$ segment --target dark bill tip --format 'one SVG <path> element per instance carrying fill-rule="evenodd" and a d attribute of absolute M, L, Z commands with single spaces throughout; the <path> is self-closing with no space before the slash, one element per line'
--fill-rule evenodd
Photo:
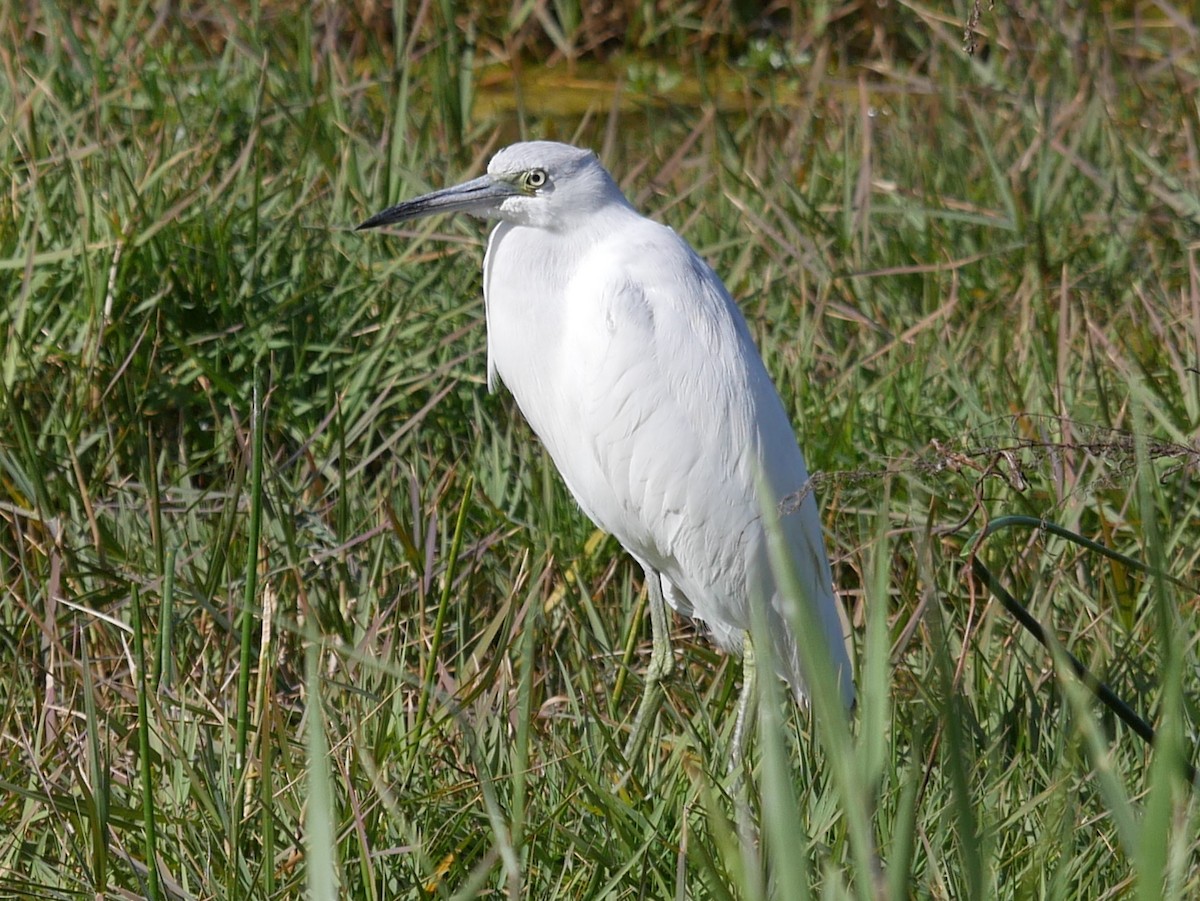
<path fill-rule="evenodd" d="M 355 227 L 354 231 L 362 231 L 385 226 L 399 222 L 411 217 L 404 214 L 401 209 L 405 204 L 401 204 L 382 211 L 372 216 Z"/>

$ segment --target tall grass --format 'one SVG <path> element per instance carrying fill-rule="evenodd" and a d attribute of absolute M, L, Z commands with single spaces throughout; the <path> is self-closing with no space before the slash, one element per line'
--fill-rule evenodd
<path fill-rule="evenodd" d="M 1195 755 L 1198 690 L 1196 596 L 1039 532 L 968 541 L 990 519 L 1009 513 L 1047 518 L 1188 581 L 1197 569 L 1196 427 L 1200 414 L 1199 36 L 1184 9 L 1165 3 L 1001 4 L 980 19 L 985 52 L 962 53 L 963 8 L 940 14 L 913 4 L 795 4 L 766 16 L 734 5 L 628 3 L 603 16 L 589 5 L 327 7 L 214 2 L 156 10 L 118 0 L 99 10 L 73 5 L 0 6 L 0 167 L 12 176 L 0 204 L 0 663 L 0 892 L 20 896 L 471 898 L 1193 897 L 1200 888 L 1200 816 L 1178 762 Z M 743 781 L 725 772 L 740 670 L 678 620 L 676 678 L 643 758 L 621 756 L 649 647 L 640 574 L 577 510 L 507 395 L 487 396 L 479 276 L 484 229 L 468 220 L 430 220 L 393 236 L 356 236 L 349 227 L 393 200 L 473 174 L 496 146 L 524 134 L 594 145 L 639 207 L 678 228 L 720 272 L 741 302 L 796 424 L 826 517 L 837 582 L 854 626 L 861 706 L 853 720 L 792 710 L 771 682 Z M 1058 640 L 1161 728 L 1153 752 L 1122 728 L 969 577 L 977 553 Z M 498 91 L 513 70 L 527 89 Z"/>

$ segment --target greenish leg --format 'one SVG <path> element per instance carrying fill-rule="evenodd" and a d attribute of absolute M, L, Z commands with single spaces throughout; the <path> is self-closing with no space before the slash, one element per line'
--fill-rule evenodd
<path fill-rule="evenodd" d="M 757 704 L 756 689 L 757 669 L 753 645 L 749 631 L 743 635 L 743 685 L 740 693 L 729 761 L 729 773 L 733 772 L 740 766 L 744 750 L 747 732 L 752 731 Z"/>
<path fill-rule="evenodd" d="M 662 681 L 671 673 L 673 662 L 668 626 L 668 616 L 658 573 L 645 567 L 645 573 L 652 628 L 652 648 L 650 661 L 645 676 L 645 687 L 634 722 L 631 736 L 625 750 L 625 759 L 630 760 L 640 753 L 655 719 L 663 697 Z"/>

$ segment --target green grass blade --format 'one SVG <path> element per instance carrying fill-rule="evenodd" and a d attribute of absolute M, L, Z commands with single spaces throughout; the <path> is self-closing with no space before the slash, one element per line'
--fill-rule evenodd
<path fill-rule="evenodd" d="M 304 817 L 307 894 L 310 901 L 336 901 L 340 896 L 336 858 L 337 832 L 331 769 L 329 763 L 329 747 L 322 701 L 320 660 L 321 652 L 320 640 L 311 626 L 307 636 L 305 655 L 305 669 L 307 689 L 306 718 L 306 754 L 307 804 Z"/>
<path fill-rule="evenodd" d="M 149 708 L 148 697 L 151 688 L 146 659 L 142 604 L 139 590 L 134 585 L 131 589 L 131 627 L 133 632 L 138 720 L 138 758 L 142 803 L 144 849 L 147 869 L 147 896 L 153 901 L 158 901 L 160 894 L 158 873 L 157 834 L 154 791 L 157 784 L 154 773 L 151 751 Z"/>

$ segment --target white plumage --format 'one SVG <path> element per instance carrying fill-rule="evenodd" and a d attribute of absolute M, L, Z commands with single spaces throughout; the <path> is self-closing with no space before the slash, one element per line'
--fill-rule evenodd
<path fill-rule="evenodd" d="M 553 142 L 525 142 L 503 149 L 492 158 L 487 176 L 389 208 L 361 225 L 367 228 L 457 209 L 500 220 L 489 240 L 484 265 L 489 387 L 502 380 L 551 456 L 576 501 L 597 525 L 614 535 L 644 569 L 652 601 L 703 621 L 720 647 L 737 652 L 752 624 L 750 604 L 762 602 L 779 672 L 801 701 L 806 695 L 792 627 L 767 560 L 767 534 L 762 512 L 807 486 L 808 474 L 787 415 L 740 313 L 718 277 L 674 231 L 637 213 L 592 152 Z M 821 623 L 844 703 L 851 705 L 855 691 L 814 497 L 809 490 L 797 509 L 779 518 L 806 601 Z M 654 619 L 656 649 L 665 638 Z M 759 499 L 760 475 L 771 496 Z"/>

